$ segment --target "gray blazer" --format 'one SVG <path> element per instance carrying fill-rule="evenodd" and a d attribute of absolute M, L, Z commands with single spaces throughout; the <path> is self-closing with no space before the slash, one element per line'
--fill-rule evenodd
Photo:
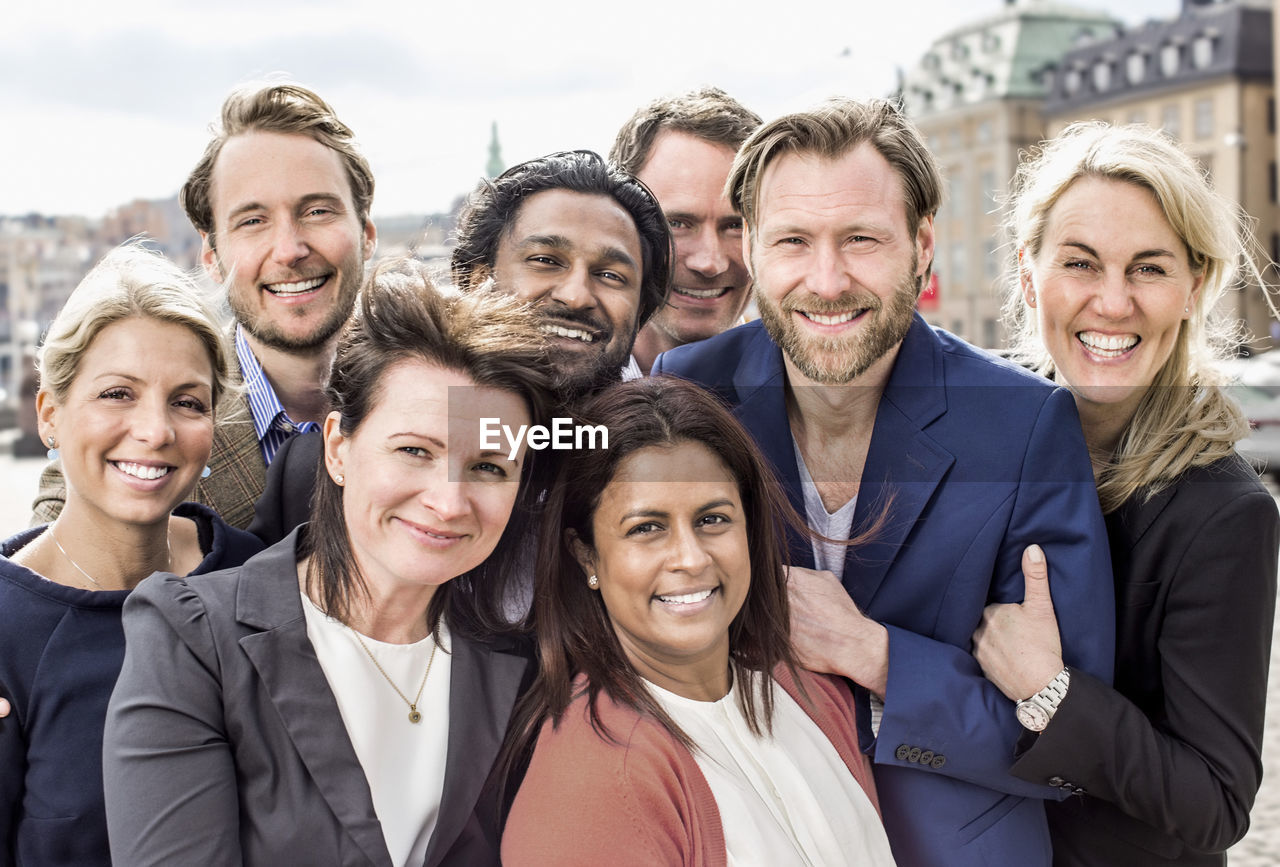
<path fill-rule="evenodd" d="M 295 532 L 238 568 L 184 579 L 160 572 L 141 583 L 125 604 L 126 659 L 108 710 L 104 747 L 104 779 L 112 857 L 116 864 L 277 865 L 391 865 L 368 785 L 308 636 L 296 579 Z M 533 671 L 527 652 L 516 641 L 475 642 L 454 634 L 449 737 L 441 809 L 424 864 L 498 865 L 496 820 L 490 775 L 514 703 Z"/>

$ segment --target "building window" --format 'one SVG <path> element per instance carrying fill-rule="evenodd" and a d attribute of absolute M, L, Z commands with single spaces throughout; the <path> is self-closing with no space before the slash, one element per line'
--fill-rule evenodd
<path fill-rule="evenodd" d="M 982 348 L 993 349 L 997 347 L 996 324 L 996 319 L 987 317 L 983 319 L 983 341 L 980 345 Z"/>
<path fill-rule="evenodd" d="M 1135 51 L 1126 58 L 1126 76 L 1130 84 L 1138 84 L 1144 79 L 1146 70 L 1146 57 L 1141 51 Z"/>
<path fill-rule="evenodd" d="M 1176 104 L 1168 104 L 1163 107 L 1161 115 L 1161 125 L 1166 133 L 1176 138 L 1181 137 L 1180 112 L 1180 107 Z"/>
<path fill-rule="evenodd" d="M 1269 193 L 1269 201 L 1272 205 L 1280 202 L 1280 196 L 1278 196 L 1278 188 L 1277 165 L 1274 160 L 1269 163 L 1268 171 Z"/>
<path fill-rule="evenodd" d="M 1080 70 L 1076 69 L 1068 69 L 1064 76 L 1064 87 L 1067 95 L 1074 95 L 1079 91 L 1082 81 L 1082 76 Z"/>
<path fill-rule="evenodd" d="M 948 200 L 952 203 L 952 215 L 963 215 L 967 213 L 964 185 L 964 175 L 962 170 L 957 167 L 950 171 Z"/>
<path fill-rule="evenodd" d="M 1214 128 L 1214 121 L 1213 102 L 1212 98 L 1202 98 L 1195 101 L 1194 106 L 1194 134 L 1197 139 L 1208 139 L 1213 136 Z"/>
<path fill-rule="evenodd" d="M 1104 92 L 1110 88 L 1111 82 L 1111 63 L 1104 61 L 1099 61 L 1092 67 L 1092 80 L 1095 89 L 1100 92 Z"/>
<path fill-rule="evenodd" d="M 992 122 L 988 119 L 979 122 L 976 129 L 976 136 L 979 143 L 983 144 L 987 144 L 991 142 L 993 137 L 993 133 Z"/>
<path fill-rule="evenodd" d="M 1280 262 L 1280 232 L 1272 232 L 1270 242 L 1270 258 L 1273 263 Z"/>
<path fill-rule="evenodd" d="M 1266 126 L 1268 134 L 1275 134 L 1276 130 L 1276 103 L 1274 97 L 1268 97 L 1266 104 Z"/>
<path fill-rule="evenodd" d="M 1205 69 L 1212 63 L 1213 59 L 1214 40 L 1209 36 L 1199 36 L 1192 44 L 1192 63 L 1195 69 Z"/>
<path fill-rule="evenodd" d="M 990 169 L 984 169 L 980 175 L 979 182 L 982 191 L 985 213 L 993 213 L 996 208 L 996 200 L 997 190 L 995 189 L 996 183 L 994 170 Z"/>
<path fill-rule="evenodd" d="M 952 268 L 951 277 L 951 281 L 953 286 L 958 282 L 962 283 L 966 282 L 967 273 L 966 248 L 965 242 L 960 241 L 952 243 L 950 262 Z"/>
<path fill-rule="evenodd" d="M 1181 58 L 1181 46 L 1174 44 L 1167 44 L 1160 49 L 1160 65 L 1162 74 L 1166 77 L 1173 77 L 1179 70 Z"/>

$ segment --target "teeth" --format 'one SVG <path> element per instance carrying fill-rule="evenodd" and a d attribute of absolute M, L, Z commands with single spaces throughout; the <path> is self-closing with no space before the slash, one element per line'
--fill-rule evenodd
<path fill-rule="evenodd" d="M 153 480 L 162 477 L 172 471 L 173 467 L 148 466 L 130 462 L 114 462 L 114 466 L 125 473 L 146 480 Z"/>
<path fill-rule="evenodd" d="M 279 295 L 289 295 L 305 293 L 318 287 L 324 283 L 327 277 L 320 277 L 307 280 L 290 283 L 265 284 L 265 288 L 274 294 Z"/>
<path fill-rule="evenodd" d="M 851 311 L 844 313 L 829 315 L 805 312 L 804 314 L 807 318 L 816 323 L 826 325 L 838 325 L 852 320 L 861 311 Z"/>
<path fill-rule="evenodd" d="M 546 333 L 554 335 L 577 340 L 587 343 L 592 343 L 595 337 L 590 333 L 584 330 L 568 328 L 556 325 L 544 325 L 543 329 Z"/>
<path fill-rule="evenodd" d="M 688 594 L 673 596 L 664 596 L 660 595 L 656 598 L 665 603 L 674 604 L 690 604 L 702 601 L 708 598 L 712 593 L 714 589 L 709 589 L 702 591 Z"/>
<path fill-rule="evenodd" d="M 717 288 L 701 290 L 684 287 L 676 287 L 673 291 L 679 294 L 701 299 L 711 299 L 720 297 L 729 291 L 728 288 Z"/>
<path fill-rule="evenodd" d="M 1077 337 L 1093 354 L 1105 357 L 1118 357 L 1134 347 L 1141 341 L 1137 335 L 1107 335 L 1091 332 L 1080 332 Z"/>

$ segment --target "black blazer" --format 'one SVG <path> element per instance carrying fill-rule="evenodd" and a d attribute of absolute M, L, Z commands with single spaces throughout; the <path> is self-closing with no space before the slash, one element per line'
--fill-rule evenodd
<path fill-rule="evenodd" d="M 1280 525 L 1275 502 L 1243 459 L 1234 455 L 1206 467 L 1193 469 L 1146 503 L 1135 496 L 1107 518 L 1116 584 L 1117 654 L 1114 690 L 1073 668 L 1068 694 L 1049 725 L 1012 768 L 1018 777 L 1086 791 L 1061 803 L 1047 803 L 1056 865 L 1225 865 L 1224 850 L 1244 836 L 1261 777 L 1260 756 L 1276 589 Z"/>
<path fill-rule="evenodd" d="M 268 545 L 274 545 L 300 525 L 310 520 L 311 502 L 316 488 L 317 474 L 323 461 L 323 441 L 321 433 L 313 431 L 293 436 L 287 439 L 276 452 L 266 474 L 265 489 L 254 506 L 255 516 L 247 529 Z"/>
<path fill-rule="evenodd" d="M 391 865 L 364 773 L 347 734 L 338 707 L 307 635 L 296 573 L 296 533 L 235 569 L 184 579 L 159 572 L 139 585 L 125 605 L 126 658 L 109 707 L 105 735 L 104 770 L 108 825 L 113 859 L 119 864 L 277 865 Z M 485 789 L 514 704 L 533 672 L 527 649 L 511 638 L 480 643 L 453 633 L 450 723 L 441 809 L 425 858 L 425 865 L 498 865 L 496 802 Z"/>

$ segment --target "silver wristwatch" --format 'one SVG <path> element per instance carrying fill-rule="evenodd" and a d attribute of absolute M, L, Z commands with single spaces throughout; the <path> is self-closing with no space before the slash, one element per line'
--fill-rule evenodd
<path fill-rule="evenodd" d="M 1044 730 L 1067 693 L 1069 685 L 1069 670 L 1065 667 L 1050 682 L 1047 686 L 1029 698 L 1016 702 L 1016 715 L 1019 722 L 1024 728 L 1034 732 L 1040 732 Z"/>

